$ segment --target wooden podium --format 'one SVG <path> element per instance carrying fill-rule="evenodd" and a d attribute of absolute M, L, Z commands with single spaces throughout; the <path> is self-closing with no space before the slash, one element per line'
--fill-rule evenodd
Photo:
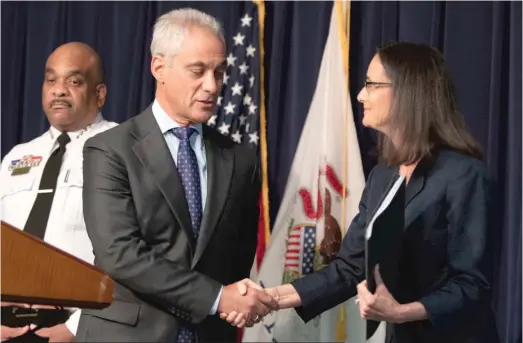
<path fill-rule="evenodd" d="M 110 305 L 113 298 L 113 281 L 99 269 L 61 250 L 54 247 L 31 235 L 13 227 L 7 223 L 1 222 L 1 297 L 3 302 L 10 302 L 82 308 L 101 309 Z"/>

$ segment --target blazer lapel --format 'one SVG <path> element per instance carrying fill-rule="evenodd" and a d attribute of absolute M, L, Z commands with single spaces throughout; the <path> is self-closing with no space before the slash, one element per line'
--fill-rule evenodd
<path fill-rule="evenodd" d="M 420 193 L 424 186 L 425 180 L 423 166 L 420 166 L 413 174 L 409 182 L 406 186 L 405 193 L 405 202 L 404 219 L 405 221 L 404 230 L 406 230 L 410 224 L 415 218 L 417 215 L 417 211 L 413 211 L 413 207 L 409 205 L 416 196 Z M 371 214 L 368 218 L 368 222 L 373 218 L 376 212 L 391 189 L 398 179 L 399 175 L 399 168 L 391 168 L 390 172 L 386 173 L 379 181 L 381 185 L 376 186 L 380 189 L 381 197 L 377 202 Z M 417 205 L 414 209 L 418 209 Z"/>
<path fill-rule="evenodd" d="M 433 151 L 433 156 L 427 156 L 422 159 L 414 171 L 410 180 L 406 188 L 405 218 L 405 230 L 409 227 L 414 220 L 418 217 L 419 213 L 423 211 L 425 205 L 417 202 L 415 207 L 412 202 L 419 194 L 425 186 L 427 174 L 434 166 L 439 153 L 437 149 Z"/>
<path fill-rule="evenodd" d="M 415 178 L 411 178 L 411 179 L 407 185 L 405 192 L 406 199 L 405 204 L 405 222 L 404 229 L 407 230 L 407 229 L 415 218 L 418 217 L 419 212 L 424 208 L 419 206 L 413 206 L 412 201 L 419 194 L 423 188 L 425 181 L 425 177 L 422 175 Z"/>
<path fill-rule="evenodd" d="M 412 200 L 420 193 L 424 185 L 425 181 L 425 177 L 424 175 L 420 175 L 413 178 L 412 177 L 406 187 L 406 196 L 405 206 L 407 207 Z"/>
<path fill-rule="evenodd" d="M 234 155 L 230 149 L 223 148 L 213 141 L 213 132 L 204 125 L 203 129 L 205 149 L 207 158 L 208 171 L 207 198 L 202 220 L 198 241 L 196 245 L 196 249 L 192 263 L 192 268 L 194 268 L 204 251 L 217 225 L 225 204 L 229 191 L 231 179 L 233 173 L 234 159 Z"/>
<path fill-rule="evenodd" d="M 133 150 L 145 169 L 147 169 L 153 177 L 157 185 L 180 225 L 187 235 L 191 247 L 191 251 L 195 252 L 195 243 L 190 216 L 181 182 L 176 167 L 164 138 L 153 116 L 150 106 L 137 120 L 136 129 L 133 134 L 138 138 L 138 142 L 133 146 Z"/>

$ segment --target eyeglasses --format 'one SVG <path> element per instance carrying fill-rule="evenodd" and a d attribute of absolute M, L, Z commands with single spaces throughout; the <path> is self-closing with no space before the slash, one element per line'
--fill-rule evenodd
<path fill-rule="evenodd" d="M 377 88 L 383 86 L 389 86 L 393 84 L 389 82 L 381 82 L 365 81 L 364 86 L 368 92 L 371 89 Z"/>

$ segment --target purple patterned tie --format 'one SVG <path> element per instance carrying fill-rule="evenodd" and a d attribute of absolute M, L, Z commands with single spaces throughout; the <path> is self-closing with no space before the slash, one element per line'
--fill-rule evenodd
<path fill-rule="evenodd" d="M 174 134 L 180 141 L 177 157 L 177 168 L 184 190 L 190 214 L 194 236 L 197 240 L 200 228 L 202 216 L 202 201 L 201 188 L 198 165 L 195 153 L 190 145 L 190 137 L 198 131 L 191 127 L 180 127 L 172 130 Z M 189 328 L 181 325 L 176 342 L 179 343 L 193 343 L 196 341 L 194 332 Z"/>

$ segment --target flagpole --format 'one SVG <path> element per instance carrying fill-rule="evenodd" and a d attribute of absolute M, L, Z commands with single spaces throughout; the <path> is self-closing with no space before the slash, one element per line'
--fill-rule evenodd
<path fill-rule="evenodd" d="M 338 26 L 338 34 L 340 41 L 346 80 L 346 84 L 347 94 L 349 91 L 349 51 L 350 11 L 350 0 L 335 1 Z M 350 95 L 349 93 L 347 99 L 348 102 L 344 109 L 344 124 L 345 132 L 344 137 L 343 152 L 342 197 L 341 230 L 344 238 L 347 228 L 346 218 L 347 216 L 346 209 L 347 186 L 348 140 L 348 107 L 351 102 Z M 336 329 L 336 340 L 339 342 L 344 342 L 347 336 L 346 327 L 346 315 L 345 306 L 343 303 L 340 307 L 340 314 Z"/>
<path fill-rule="evenodd" d="M 265 86 L 264 63 L 264 34 L 265 12 L 265 4 L 263 0 L 252 0 L 257 5 L 258 11 L 259 33 L 260 63 L 260 143 L 262 178 L 262 193 L 263 213 L 266 248 L 268 246 L 271 234 L 270 231 L 269 203 L 267 153 L 266 115 L 265 102 L 265 91 L 264 86 Z"/>
<path fill-rule="evenodd" d="M 350 6 L 349 1 L 336 1 L 336 9 L 339 31 L 339 36 L 343 58 L 346 81 L 346 88 L 348 93 L 349 83 L 349 48 L 347 32 L 349 25 L 346 24 L 346 19 L 350 16 L 346 13 L 350 11 Z M 348 146 L 348 106 L 350 102 L 350 93 L 348 99 L 348 103 L 344 110 L 344 123 L 345 133 L 344 138 L 343 171 L 342 181 L 343 183 L 342 204 L 342 208 L 345 208 L 347 180 L 348 176 L 347 174 Z M 343 233 L 345 235 L 346 227 L 346 211 L 342 211 L 342 217 L 341 221 Z M 344 4 L 347 4 L 345 8 Z"/>

